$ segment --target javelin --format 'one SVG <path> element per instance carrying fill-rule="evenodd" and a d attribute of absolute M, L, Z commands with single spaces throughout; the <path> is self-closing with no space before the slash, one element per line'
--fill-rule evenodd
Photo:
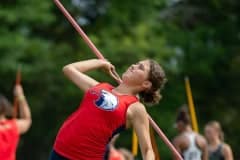
<path fill-rule="evenodd" d="M 54 1 L 57 6 L 62 12 L 69 21 L 80 35 L 84 40 L 89 47 L 95 54 L 99 59 L 105 59 L 101 53 L 96 47 L 93 43 L 84 32 L 73 18 L 64 7 L 59 0 L 54 0 Z M 118 83 L 121 83 L 121 79 L 119 75 L 117 74 L 115 70 L 111 70 L 110 74 L 112 75 L 115 80 L 117 80 Z"/>
<path fill-rule="evenodd" d="M 59 0 L 54 0 L 54 1 L 57 6 L 62 12 L 68 20 L 73 26 L 76 30 L 81 36 L 90 48 L 95 54 L 98 58 L 103 59 L 105 59 L 101 53 L 95 46 L 92 42 L 88 37 L 77 23 L 64 7 Z M 170 142 L 168 139 L 157 125 L 148 114 L 148 118 L 150 123 L 156 131 L 160 137 L 161 138 L 162 138 L 165 143 L 171 150 L 176 156 L 179 160 L 183 160 L 181 156 L 175 148 Z M 119 78 L 118 74 L 116 73 L 112 73 L 118 78 Z"/>
<path fill-rule="evenodd" d="M 189 78 L 187 77 L 185 77 L 185 83 L 186 91 L 188 102 L 189 105 L 188 105 L 190 112 L 191 119 L 192 123 L 193 130 L 197 132 L 199 131 L 198 127 L 197 118 L 194 105 L 193 100 L 191 89 L 190 84 Z"/>

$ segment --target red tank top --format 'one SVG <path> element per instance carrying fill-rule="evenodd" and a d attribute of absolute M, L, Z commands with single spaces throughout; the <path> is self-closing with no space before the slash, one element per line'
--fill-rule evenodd
<path fill-rule="evenodd" d="M 17 146 L 19 139 L 19 135 L 16 123 L 16 120 L 8 120 L 0 122 L 0 160 L 14 160 L 16 159 L 15 156 Z"/>
<path fill-rule="evenodd" d="M 106 83 L 101 83 L 88 90 L 85 94 L 81 103 L 79 107 L 64 123 L 60 129 L 56 138 L 54 146 L 54 150 L 59 154 L 69 159 L 74 160 L 103 160 L 107 149 L 107 145 L 113 135 L 119 132 L 125 128 L 126 116 L 127 109 L 129 105 L 139 100 L 135 96 L 123 95 L 117 95 L 112 92 L 113 86 Z"/>

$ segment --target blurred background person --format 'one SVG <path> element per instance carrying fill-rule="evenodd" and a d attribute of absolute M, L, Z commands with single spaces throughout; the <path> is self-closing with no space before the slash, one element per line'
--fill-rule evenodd
<path fill-rule="evenodd" d="M 185 106 L 181 107 L 178 113 L 176 121 L 176 127 L 179 133 L 179 135 L 178 135 L 174 138 L 173 143 L 176 148 L 185 160 L 208 160 L 207 149 L 207 143 L 204 137 L 197 133 L 193 131 L 192 126 L 191 128 L 191 123 L 187 107 L 184 105 Z"/>
<path fill-rule="evenodd" d="M 119 137 L 119 133 L 118 135 L 114 136 L 109 144 L 109 155 L 108 160 L 134 160 L 134 156 L 133 155 L 128 149 L 124 148 L 117 148 L 115 147 L 115 143 L 118 137 Z"/>
<path fill-rule="evenodd" d="M 18 144 L 19 138 L 20 135 L 23 134 L 28 131 L 31 125 L 31 114 L 28 103 L 25 97 L 24 92 L 21 85 L 17 85 L 15 88 L 14 94 L 15 94 L 17 101 L 19 105 L 18 110 L 19 108 L 19 115 L 16 119 L 11 115 L 9 116 L 14 118 L 8 118 L 8 112 L 12 106 L 11 105 L 7 98 L 0 94 L 0 160 L 15 160 L 16 158 L 16 149 Z"/>
<path fill-rule="evenodd" d="M 215 121 L 211 121 L 207 123 L 205 127 L 205 136 L 207 140 L 208 144 L 208 150 L 209 160 L 233 160 L 233 156 L 231 147 L 228 144 L 224 143 L 224 134 L 221 128 L 221 126 L 219 122 Z"/>

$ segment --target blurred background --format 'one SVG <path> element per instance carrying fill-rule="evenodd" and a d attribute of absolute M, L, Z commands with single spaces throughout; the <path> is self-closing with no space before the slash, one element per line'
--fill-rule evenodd
<path fill-rule="evenodd" d="M 171 141 L 178 132 L 173 127 L 176 116 L 176 112 L 181 105 L 187 102 L 184 80 L 185 75 L 189 77 L 200 131 L 202 134 L 205 123 L 211 120 L 218 120 L 222 125 L 225 135 L 226 142 L 231 145 L 235 159 L 240 159 L 239 147 L 240 139 L 239 110 L 240 98 L 240 11 L 240 0 L 235 0 L 117 0 L 63 0 L 62 2 L 104 56 L 115 65 L 119 74 L 123 73 L 127 66 L 141 59 L 152 58 L 158 61 L 165 69 L 168 81 L 162 93 L 164 98 L 158 105 L 146 109 Z M 59 127 L 69 114 L 75 110 L 79 104 L 83 93 L 63 76 L 62 67 L 67 64 L 76 61 L 96 57 L 51 0 L 5 0 L 0 2 L 0 92 L 6 95 L 9 99 L 13 100 L 13 88 L 18 67 L 21 66 L 22 78 L 22 84 L 32 112 L 33 124 L 29 132 L 21 138 L 18 148 L 17 160 L 46 160 L 49 154 Z M 156 134 L 156 139 L 161 159 L 168 160 L 172 158 L 171 152 Z M 125 147 L 131 149 L 131 130 L 122 134 L 117 142 L 117 146 Z M 108 75 L 102 76 L 102 72 L 93 72 L 90 74 L 100 81 L 107 81 L 117 85 Z"/>

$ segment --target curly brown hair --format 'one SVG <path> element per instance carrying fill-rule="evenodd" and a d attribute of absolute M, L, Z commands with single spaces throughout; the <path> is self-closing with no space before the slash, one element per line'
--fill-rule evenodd
<path fill-rule="evenodd" d="M 142 101 L 146 103 L 155 104 L 159 102 L 162 97 L 160 93 L 160 92 L 163 88 L 167 80 L 166 77 L 164 70 L 162 68 L 155 60 L 149 59 L 150 67 L 149 76 L 148 74 L 148 79 L 152 84 L 151 88 L 148 90 L 140 92 L 140 94 L 139 94 Z"/>

